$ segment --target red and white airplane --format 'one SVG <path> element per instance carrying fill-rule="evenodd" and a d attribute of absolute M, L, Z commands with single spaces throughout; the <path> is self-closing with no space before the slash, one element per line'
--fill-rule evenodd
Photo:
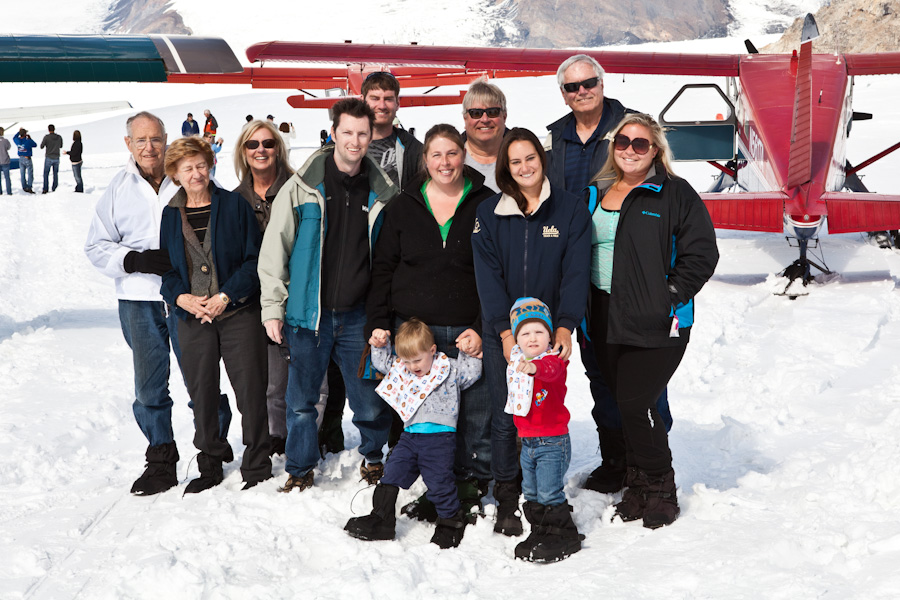
<path fill-rule="evenodd" d="M 856 54 L 813 54 L 811 41 L 819 35 L 812 15 L 806 17 L 799 53 L 765 55 L 752 52 L 744 55 L 651 53 L 623 51 L 587 51 L 611 73 L 652 74 L 725 77 L 727 93 L 715 84 L 687 85 L 659 115 L 677 160 L 707 160 L 723 173 L 718 186 L 702 196 L 717 228 L 783 233 L 798 243 L 800 256 L 785 272 L 792 279 L 811 280 L 811 266 L 826 270 L 808 259 L 807 250 L 826 222 L 830 233 L 862 232 L 900 229 L 900 195 L 868 193 L 856 173 L 899 147 L 899 143 L 854 167 L 846 161 L 846 143 L 853 121 L 872 117 L 852 110 L 853 81 L 855 76 L 900 73 L 900 53 Z M 571 50 L 334 44 L 294 42 L 265 42 L 247 48 L 247 59 L 260 66 L 245 68 L 243 73 L 216 75 L 169 75 L 169 81 L 204 83 L 246 83 L 258 88 L 337 89 L 344 95 L 358 95 L 364 77 L 372 71 L 391 71 L 405 88 L 465 84 L 479 77 L 517 77 L 555 74 L 558 65 L 572 54 Z M 728 107 L 714 119 L 684 121 L 666 118 L 671 105 L 691 88 L 708 88 Z M 402 107 L 459 103 L 462 95 L 432 96 L 429 92 L 417 96 L 401 95 Z M 293 107 L 327 107 L 339 98 L 309 98 L 301 94 L 287 99 Z M 274 68 L 265 65 L 282 61 L 337 63 L 342 66 L 326 68 Z M 732 193 L 724 191 L 726 182 L 734 185 Z"/>
<path fill-rule="evenodd" d="M 852 110 L 853 81 L 856 76 L 900 73 L 900 52 L 868 54 L 813 54 L 811 41 L 819 35 L 812 15 L 806 16 L 799 53 L 758 55 L 748 42 L 749 54 L 679 54 L 621 51 L 585 51 L 612 73 L 724 77 L 726 92 L 714 84 L 686 85 L 658 115 L 677 160 L 707 160 L 723 174 L 718 185 L 702 195 L 717 228 L 784 233 L 799 246 L 799 259 L 784 271 L 792 280 L 800 277 L 805 285 L 811 278 L 811 266 L 828 271 L 808 258 L 807 250 L 826 222 L 829 233 L 864 232 L 900 229 L 900 195 L 868 193 L 856 173 L 900 147 L 900 142 L 854 167 L 846 161 L 846 145 L 853 121 L 872 117 Z M 221 40 L 175 39 L 185 49 L 179 57 L 171 40 L 156 37 L 133 42 L 161 58 L 154 63 L 153 79 L 184 83 L 237 83 L 265 89 L 327 90 L 324 98 L 309 94 L 288 97 L 293 107 L 328 107 L 340 97 L 359 94 L 363 80 L 370 72 L 389 71 L 407 88 L 432 87 L 421 95 L 401 95 L 400 106 L 421 106 L 460 103 L 463 93 L 441 96 L 430 92 L 442 85 L 465 85 L 480 77 L 496 78 L 552 75 L 572 51 L 533 49 L 268 42 L 255 44 L 245 51 L 253 67 L 242 68 L 224 55 Z M 673 108 L 679 99 L 699 90 L 714 94 L 725 107 L 716 118 L 680 120 Z M 330 67 L 271 67 L 269 62 L 337 63 Z M 0 82 L 4 80 L 3 40 L 0 35 Z M 124 46 L 113 36 L 102 36 L 117 51 Z M 186 53 L 193 59 L 191 68 L 184 67 Z M 216 47 L 216 60 L 203 47 Z M 130 53 L 118 51 L 124 61 Z"/>

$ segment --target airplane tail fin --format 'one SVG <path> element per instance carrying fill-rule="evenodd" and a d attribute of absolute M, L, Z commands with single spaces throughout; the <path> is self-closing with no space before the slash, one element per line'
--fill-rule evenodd
<path fill-rule="evenodd" d="M 819 35 L 813 15 L 807 14 L 801 36 L 801 47 L 797 66 L 794 105 L 786 187 L 793 188 L 808 183 L 812 178 L 812 102 L 812 41 Z"/>

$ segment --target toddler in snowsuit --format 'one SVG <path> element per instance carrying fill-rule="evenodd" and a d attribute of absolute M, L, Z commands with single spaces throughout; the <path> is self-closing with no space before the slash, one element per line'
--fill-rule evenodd
<path fill-rule="evenodd" d="M 456 447 L 456 430 L 461 392 L 475 383 L 481 375 L 482 367 L 480 358 L 471 357 L 460 350 L 458 359 L 452 359 L 437 350 L 433 334 L 428 325 L 413 317 L 401 325 L 396 332 L 396 358 L 392 359 L 388 331 L 375 328 L 370 339 L 372 365 L 386 376 L 375 390 L 403 419 L 404 430 L 385 465 L 384 474 L 374 491 L 372 513 L 366 516 L 351 518 L 344 528 L 350 535 L 363 540 L 394 540 L 396 518 L 395 509 L 399 488 L 408 489 L 420 475 L 427 487 L 427 497 L 435 506 L 438 516 L 437 525 L 431 541 L 442 548 L 457 547 L 462 539 L 466 521 L 458 498 L 453 469 Z"/>
<path fill-rule="evenodd" d="M 583 537 L 577 532 L 564 491 L 564 477 L 570 463 L 571 447 L 568 431 L 569 413 L 565 407 L 567 361 L 562 360 L 552 352 L 552 323 L 549 308 L 538 299 L 525 297 L 517 299 L 510 312 L 510 321 L 516 343 L 511 352 L 507 373 L 508 393 L 506 412 L 512 414 L 521 440 L 522 491 L 526 501 L 522 511 L 532 528 L 529 537 L 515 547 L 515 558 L 536 562 L 559 561 L 580 550 Z"/>

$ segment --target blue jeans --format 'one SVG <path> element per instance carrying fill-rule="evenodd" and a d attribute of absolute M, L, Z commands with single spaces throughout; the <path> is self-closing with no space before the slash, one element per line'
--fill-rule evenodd
<path fill-rule="evenodd" d="M 597 363 L 593 342 L 585 337 L 580 328 L 578 332 L 579 347 L 582 363 L 589 381 L 591 393 L 594 401 L 594 407 L 591 412 L 594 421 L 598 428 L 615 429 L 621 430 L 623 426 L 620 410 L 612 393 L 604 380 L 602 372 Z M 665 425 L 667 432 L 671 430 L 673 421 L 668 401 L 667 389 L 665 389 L 656 402 L 656 407 Z M 619 457 L 605 457 L 609 458 L 621 458 Z"/>
<path fill-rule="evenodd" d="M 173 404 L 169 393 L 168 382 L 170 370 L 170 330 L 166 315 L 165 303 L 161 301 L 132 301 L 119 299 L 119 316 L 124 337 L 132 351 L 133 357 L 136 399 L 133 404 L 133 411 L 138 425 L 152 447 L 174 442 L 171 418 L 171 408 Z"/>
<path fill-rule="evenodd" d="M 500 337 L 485 324 L 483 342 L 483 375 L 490 395 L 491 413 L 491 470 L 495 482 L 512 482 L 518 478 L 519 466 L 517 443 L 517 432 L 512 416 L 504 411 L 508 392 L 505 373 L 507 364 L 503 354 Z"/>
<path fill-rule="evenodd" d="M 327 371 L 329 360 L 333 357 L 343 376 L 350 408 L 353 412 L 353 423 L 362 435 L 359 451 L 370 462 L 380 462 L 383 458 L 383 448 L 387 441 L 391 420 L 391 409 L 375 392 L 378 381 L 360 379 L 357 375 L 360 360 L 367 343 L 363 333 L 366 320 L 365 308 L 361 305 L 349 311 L 322 311 L 318 333 L 310 330 L 285 326 L 284 332 L 290 352 L 288 387 L 285 398 L 287 409 L 286 471 L 292 475 L 301 477 L 315 467 L 320 457 L 316 421 L 320 387 Z"/>
<path fill-rule="evenodd" d="M 72 163 L 72 169 L 73 175 L 76 182 L 75 192 L 83 192 L 82 167 L 84 163 Z"/>
<path fill-rule="evenodd" d="M 60 160 L 59 158 L 45 158 L 43 170 L 43 192 L 48 193 L 48 178 L 52 167 L 53 177 L 52 191 L 56 190 L 58 186 L 58 175 Z"/>
<path fill-rule="evenodd" d="M 457 428 L 457 445 L 454 471 L 459 479 L 468 479 L 473 477 L 482 480 L 491 480 L 491 404 L 488 386 L 483 375 L 476 383 L 462 393 Z M 459 353 L 455 340 L 469 326 L 449 326 L 429 325 L 434 335 L 437 349 L 452 358 L 457 358 Z M 395 331 L 402 323 L 402 319 L 395 319 Z"/>
<path fill-rule="evenodd" d="M 522 469 L 522 491 L 526 500 L 548 506 L 559 505 L 566 501 L 564 486 L 565 475 L 570 463 L 571 455 L 571 447 L 569 434 L 559 436 L 543 437 L 522 437 L 521 465 Z"/>
<path fill-rule="evenodd" d="M 31 157 L 19 156 L 19 165 L 21 178 L 21 182 L 23 190 L 32 188 L 34 176 L 33 175 L 33 163 Z"/>
<path fill-rule="evenodd" d="M 0 174 L 5 181 L 6 185 L 7 194 L 11 196 L 12 192 L 10 174 L 10 166 L 8 163 L 4 165 L 0 165 Z M 0 181 L 0 192 L 1 194 L 3 189 L 2 185 L 2 181 Z"/>

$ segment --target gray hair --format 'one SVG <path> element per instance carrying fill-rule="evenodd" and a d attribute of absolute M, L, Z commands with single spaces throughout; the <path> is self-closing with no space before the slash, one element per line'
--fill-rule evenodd
<path fill-rule="evenodd" d="M 146 111 L 141 111 L 128 119 L 126 122 L 127 137 L 132 138 L 132 132 L 133 122 L 138 119 L 148 119 L 156 122 L 159 126 L 164 136 L 166 133 L 165 124 L 158 116 Z"/>
<path fill-rule="evenodd" d="M 480 103 L 488 107 L 499 106 L 505 114 L 507 110 L 506 97 L 500 88 L 495 85 L 488 83 L 483 79 L 478 79 L 470 85 L 463 99 L 462 105 L 464 113 L 476 103 Z"/>
<path fill-rule="evenodd" d="M 578 62 L 584 62 L 590 64 L 599 80 L 602 81 L 605 73 L 604 70 L 597 60 L 585 54 L 578 54 L 566 59 L 560 66 L 557 71 L 557 78 L 559 87 L 561 88 L 565 82 L 564 74 L 567 69 Z"/>

